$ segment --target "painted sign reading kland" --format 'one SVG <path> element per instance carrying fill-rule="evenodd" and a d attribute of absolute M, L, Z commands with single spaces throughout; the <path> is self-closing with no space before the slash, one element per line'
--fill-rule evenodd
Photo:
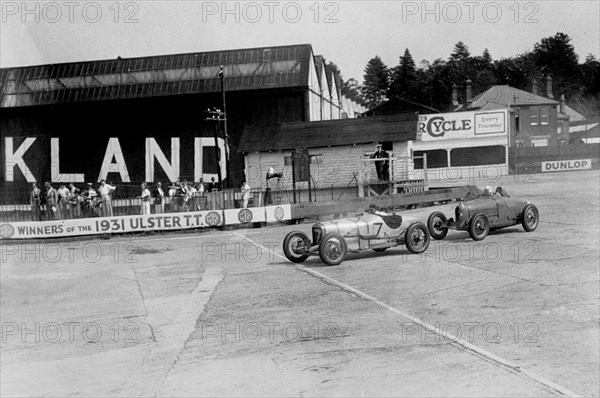
<path fill-rule="evenodd" d="M 592 168 L 592 164 L 591 159 L 582 159 L 580 160 L 549 161 L 541 163 L 541 171 L 544 172 L 570 171 L 573 170 L 587 170 Z"/>
<path fill-rule="evenodd" d="M 438 114 L 419 115 L 419 129 L 422 141 L 432 141 L 444 139 L 464 139 L 473 138 L 481 136 L 507 136 L 507 118 L 508 114 L 507 110 L 500 110 L 488 112 L 462 112 Z"/>
<path fill-rule="evenodd" d="M 104 179 L 117 182 L 137 182 L 141 181 L 152 182 L 159 180 L 177 181 L 183 174 L 193 178 L 194 182 L 203 177 L 207 182 L 212 177 L 217 178 L 216 167 L 210 163 L 212 170 L 208 173 L 206 159 L 207 155 L 214 158 L 215 139 L 211 137 L 193 137 L 183 142 L 179 137 L 173 137 L 160 143 L 153 137 L 132 141 L 114 137 L 102 141 L 92 137 L 79 139 L 76 143 L 71 139 L 50 138 L 42 137 L 15 137 L 7 136 L 2 139 L 3 176 L 4 182 L 25 182 L 30 183 L 48 180 L 53 183 L 74 183 L 95 182 Z M 219 152 L 225 154 L 225 144 L 223 138 L 217 138 Z M 220 161 L 222 179 L 227 178 L 225 161 Z"/>

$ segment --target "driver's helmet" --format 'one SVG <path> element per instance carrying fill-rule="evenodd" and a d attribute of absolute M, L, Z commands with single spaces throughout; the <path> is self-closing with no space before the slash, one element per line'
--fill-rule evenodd
<path fill-rule="evenodd" d="M 491 196 L 493 192 L 493 190 L 491 186 L 487 186 L 484 188 L 483 195 L 486 196 Z"/>

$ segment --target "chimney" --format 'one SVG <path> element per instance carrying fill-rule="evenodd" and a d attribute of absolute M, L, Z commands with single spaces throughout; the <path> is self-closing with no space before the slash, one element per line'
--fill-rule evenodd
<path fill-rule="evenodd" d="M 553 93 L 552 80 L 551 76 L 549 74 L 546 78 L 547 88 L 547 97 L 551 99 L 554 99 Z"/>
<path fill-rule="evenodd" d="M 458 97 L 457 86 L 454 82 L 452 85 L 452 103 L 454 106 L 458 106 L 459 105 L 458 101 Z"/>
<path fill-rule="evenodd" d="M 469 107 L 471 105 L 472 101 L 472 82 L 469 78 L 466 82 L 466 97 L 465 102 L 467 107 Z"/>
<path fill-rule="evenodd" d="M 532 88 L 531 92 L 535 95 L 538 95 L 538 88 L 536 79 L 534 78 L 532 81 Z"/>
<path fill-rule="evenodd" d="M 563 114 L 566 114 L 565 109 L 565 97 L 563 93 L 560 98 L 559 105 L 559 112 Z"/>

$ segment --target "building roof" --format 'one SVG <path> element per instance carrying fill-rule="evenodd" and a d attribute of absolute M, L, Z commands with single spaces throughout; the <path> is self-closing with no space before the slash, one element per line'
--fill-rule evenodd
<path fill-rule="evenodd" d="M 227 91 L 307 87 L 310 70 L 309 63 L 314 62 L 311 44 L 294 45 L 230 50 L 133 58 L 121 58 L 105 60 L 42 65 L 0 69 L 0 108 L 61 103 L 162 96 L 172 95 L 221 92 L 219 66 L 224 65 L 225 87 Z"/>
<path fill-rule="evenodd" d="M 385 102 L 371 109 L 364 113 L 367 116 L 387 115 L 392 114 L 396 114 L 406 112 L 417 112 L 430 114 L 431 113 L 440 113 L 437 109 L 410 101 L 404 99 L 396 98 Z"/>
<path fill-rule="evenodd" d="M 264 125 L 260 126 L 246 126 L 240 141 L 238 151 L 242 153 L 284 150 L 291 150 L 298 147 L 311 148 L 348 145 L 377 142 L 391 141 L 395 142 L 413 140 L 417 139 L 417 131 L 418 117 L 417 113 L 366 118 L 348 119 L 318 122 L 308 122 Z"/>
<path fill-rule="evenodd" d="M 491 87 L 487 90 L 474 97 L 471 104 L 467 107 L 460 105 L 452 111 L 484 110 L 506 109 L 508 105 L 513 106 L 548 105 L 559 105 L 558 101 L 538 95 L 506 85 L 496 85 Z"/>

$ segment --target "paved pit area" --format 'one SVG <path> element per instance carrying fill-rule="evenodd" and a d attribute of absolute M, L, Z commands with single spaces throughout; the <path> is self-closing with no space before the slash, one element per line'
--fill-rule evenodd
<path fill-rule="evenodd" d="M 541 222 L 536 232 L 527 233 L 519 226 L 493 232 L 482 242 L 473 242 L 466 232 L 451 231 L 445 241 L 433 241 L 424 255 L 410 255 L 403 246 L 382 253 L 366 252 L 351 255 L 339 266 L 327 267 L 315 256 L 299 266 L 284 260 L 281 245 L 285 235 L 296 228 L 310 234 L 311 224 L 188 234 L 169 234 L 146 237 L 114 237 L 108 240 L 55 241 L 21 244 L 3 243 L 0 271 L 1 321 L 2 326 L 0 396 L 511 396 L 599 396 L 599 241 L 599 171 L 524 176 L 508 176 L 497 182 L 473 181 L 475 185 L 503 185 L 514 196 L 526 197 L 539 207 Z M 425 220 L 436 207 L 406 211 Z M 453 203 L 438 207 L 452 215 Z"/>

